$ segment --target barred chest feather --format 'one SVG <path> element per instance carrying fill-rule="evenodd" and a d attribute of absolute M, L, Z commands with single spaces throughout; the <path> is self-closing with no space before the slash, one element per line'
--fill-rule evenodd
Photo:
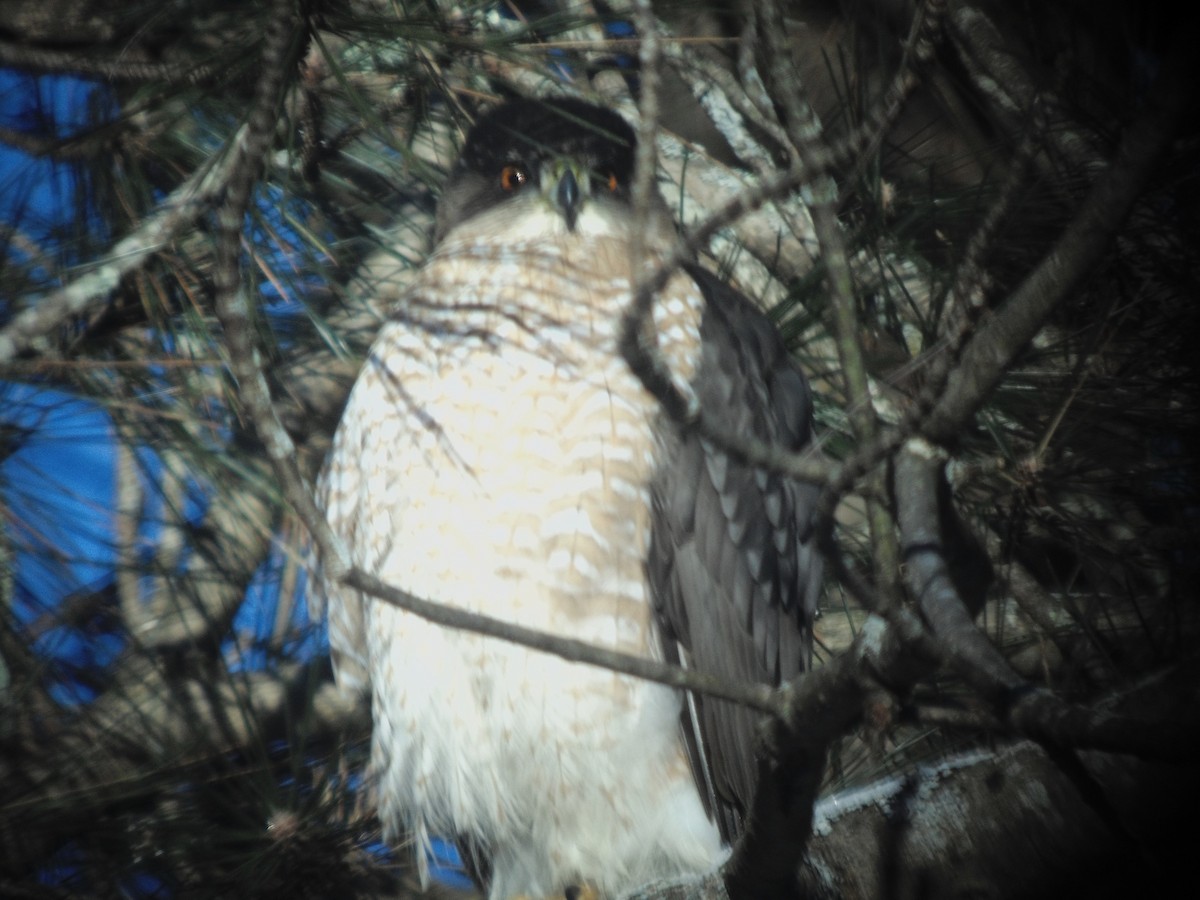
<path fill-rule="evenodd" d="M 627 243 L 613 236 L 531 241 L 496 238 L 447 240 L 424 268 L 402 308 L 382 331 L 348 403 L 340 450 L 359 458 L 358 475 L 339 484 L 333 472 L 329 491 L 357 518 L 348 534 L 355 563 L 416 595 L 640 655 L 659 654 L 643 566 L 651 528 L 650 478 L 659 462 L 658 408 L 616 349 L 622 315 L 631 298 Z M 679 696 L 664 688 L 473 635 L 442 630 L 388 605 L 367 600 L 364 613 L 374 721 L 373 756 L 382 819 L 390 829 L 412 828 L 421 845 L 432 833 L 469 836 L 492 854 L 492 897 L 554 892 L 583 875 L 611 894 L 659 877 L 708 868 L 720 861 L 720 842 L 700 803 L 678 736 Z M 657 297 L 655 317 L 661 348 L 682 387 L 692 379 L 697 362 L 703 301 L 691 280 L 680 275 Z"/>

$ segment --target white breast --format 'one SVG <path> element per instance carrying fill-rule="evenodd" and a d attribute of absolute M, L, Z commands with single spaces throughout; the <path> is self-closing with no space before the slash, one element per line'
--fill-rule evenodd
<path fill-rule="evenodd" d="M 640 655 L 658 654 L 643 568 L 650 532 L 649 480 L 657 460 L 652 425 L 658 409 L 616 351 L 617 330 L 630 290 L 620 242 L 606 236 L 583 243 L 571 238 L 546 243 L 462 242 L 445 247 L 424 269 L 400 318 L 384 327 L 350 399 L 333 453 L 356 462 L 354 475 L 329 471 L 331 514 L 354 519 L 349 539 L 355 564 L 416 595 Z M 720 860 L 720 838 L 704 814 L 679 741 L 679 696 L 668 689 L 481 637 L 441 629 L 387 604 L 367 600 L 364 619 L 374 722 L 373 750 L 382 819 L 392 835 L 406 827 L 424 844 L 430 834 L 469 835 L 493 851 L 493 897 L 548 894 L 582 879 L 611 894 L 658 877 L 708 869 Z M 658 313 L 663 338 L 685 383 L 694 371 L 701 300 L 688 280 L 679 279 Z"/>

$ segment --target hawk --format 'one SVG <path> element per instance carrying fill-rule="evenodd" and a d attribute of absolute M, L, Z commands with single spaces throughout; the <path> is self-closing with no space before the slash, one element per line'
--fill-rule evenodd
<path fill-rule="evenodd" d="M 645 657 L 675 661 L 717 676 L 777 684 L 807 667 L 821 564 L 804 537 L 816 489 L 746 466 L 667 418 L 619 352 L 622 317 L 633 300 L 632 248 L 657 263 L 677 247 L 677 232 L 663 201 L 655 197 L 649 227 L 635 234 L 630 194 L 636 135 L 619 114 L 579 100 L 510 100 L 477 119 L 441 194 L 432 252 L 382 328 L 353 387 L 317 489 L 329 522 L 347 543 L 353 564 L 417 596 Z M 323 580 L 318 570 L 315 613 L 327 604 L 335 675 L 341 687 L 369 693 L 373 722 L 371 764 L 385 836 L 413 835 L 422 872 L 432 835 L 454 836 L 473 860 L 491 898 L 573 896 L 581 888 L 608 897 L 657 879 L 711 870 L 722 862 L 753 796 L 756 715 L 744 709 L 470 633 L 443 629 L 400 609 Z M 676 385 L 741 433 L 796 450 L 810 442 L 811 393 L 771 324 L 747 299 L 698 265 L 686 265 L 657 293 L 652 313 L 659 347 Z"/>

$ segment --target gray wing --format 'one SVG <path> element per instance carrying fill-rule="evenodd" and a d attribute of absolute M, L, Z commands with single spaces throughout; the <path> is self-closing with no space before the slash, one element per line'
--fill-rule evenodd
<path fill-rule="evenodd" d="M 668 439 L 669 450 L 653 484 L 654 511 L 648 572 L 667 658 L 714 676 L 776 685 L 810 667 L 811 625 L 822 576 L 822 563 L 812 544 L 800 541 L 816 502 L 817 489 L 738 463 L 692 432 Z M 693 386 L 704 410 L 721 414 L 733 432 L 799 450 L 810 442 L 812 405 L 808 384 L 792 362 L 774 326 L 744 297 L 700 267 L 687 267 L 708 302 L 701 326 L 702 356 Z M 693 696 L 685 710 L 685 731 L 698 784 L 726 840 L 733 841 L 753 798 L 758 713 L 723 701 Z"/>

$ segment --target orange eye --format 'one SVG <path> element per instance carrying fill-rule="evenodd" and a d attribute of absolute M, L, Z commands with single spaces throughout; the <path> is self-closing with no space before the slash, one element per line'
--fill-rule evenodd
<path fill-rule="evenodd" d="M 607 186 L 609 191 L 615 193 L 620 185 L 617 176 L 614 174 L 610 174 L 607 180 Z"/>
<path fill-rule="evenodd" d="M 514 192 L 526 183 L 528 179 L 528 175 L 524 168 L 518 165 L 509 165 L 504 167 L 500 174 L 500 184 L 503 190 L 507 192 Z"/>

